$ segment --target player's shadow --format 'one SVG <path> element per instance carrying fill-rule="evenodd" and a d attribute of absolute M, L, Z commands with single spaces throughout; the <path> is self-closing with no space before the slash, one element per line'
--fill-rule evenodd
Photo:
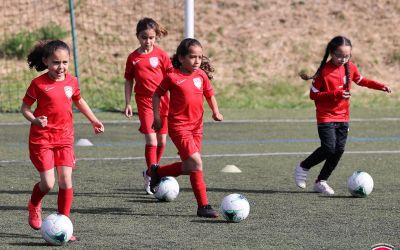
<path fill-rule="evenodd" d="M 32 193 L 31 189 L 30 191 L 28 190 L 0 190 L 0 194 L 30 194 Z"/>
<path fill-rule="evenodd" d="M 38 240 L 42 239 L 42 238 L 38 236 L 34 236 L 27 234 L 9 233 L 0 233 L 0 239 L 5 238 L 11 238 L 16 239 L 14 238 L 31 240 L 33 239 Z M 49 245 L 45 242 L 11 242 L 13 243 L 8 243 L 9 245 L 16 246 L 45 246 Z"/>
<path fill-rule="evenodd" d="M 353 199 L 357 199 L 357 197 L 354 197 L 350 195 L 321 195 L 319 196 L 323 198 L 338 199 L 349 199 L 349 198 Z"/>
<path fill-rule="evenodd" d="M 112 207 L 108 208 L 102 208 L 96 207 L 98 208 L 74 209 L 72 211 L 73 213 L 90 214 L 114 215 L 119 215 L 124 216 L 128 215 L 129 216 L 138 216 L 157 217 L 191 217 L 191 215 L 173 214 L 162 214 L 142 213 L 138 213 L 133 211 L 129 208 Z"/>
<path fill-rule="evenodd" d="M 232 193 L 246 193 L 265 194 L 289 194 L 294 193 L 292 194 L 303 193 L 316 193 L 313 191 L 293 190 L 277 190 L 261 189 L 257 190 L 253 189 L 245 189 L 225 188 L 212 188 L 207 187 L 207 191 L 213 192 Z M 191 191 L 191 188 L 183 188 L 182 191 Z"/>
<path fill-rule="evenodd" d="M 235 224 L 224 220 L 218 219 L 202 219 L 204 220 L 198 219 L 194 219 L 196 220 L 191 220 L 191 222 L 205 224 Z"/>
<path fill-rule="evenodd" d="M 35 246 L 43 247 L 52 246 L 49 243 L 45 242 L 22 242 L 18 243 L 9 243 L 9 245 L 18 246 L 34 247 Z"/>
<path fill-rule="evenodd" d="M 6 233 L 0 232 L 0 238 L 12 238 L 29 239 L 40 239 L 42 238 L 38 236 L 34 236 L 27 234 L 10 233 Z"/>

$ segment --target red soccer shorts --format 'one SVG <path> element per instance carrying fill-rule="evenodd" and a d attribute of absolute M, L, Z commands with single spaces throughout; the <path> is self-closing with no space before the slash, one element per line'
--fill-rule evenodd
<path fill-rule="evenodd" d="M 177 148 L 181 159 L 183 161 L 187 159 L 193 154 L 197 152 L 201 153 L 202 135 L 202 131 L 200 130 L 195 132 L 191 131 L 174 131 L 174 132 L 169 134 L 171 139 Z"/>
<path fill-rule="evenodd" d="M 72 145 L 65 145 L 59 146 L 45 145 L 47 146 L 33 144 L 29 144 L 30 158 L 33 164 L 39 172 L 43 172 L 54 168 L 55 167 L 62 166 L 75 167 L 76 157 Z"/>
<path fill-rule="evenodd" d="M 152 106 L 152 99 L 151 97 L 147 97 L 135 95 L 136 105 L 137 103 L 138 114 L 140 122 L 140 126 L 139 130 L 142 134 L 146 134 L 155 133 L 154 129 L 152 127 L 153 122 L 154 118 Z M 159 131 L 158 133 L 161 134 L 167 134 L 168 130 L 168 120 L 167 122 L 168 106 L 165 102 L 161 102 L 160 105 L 160 114 L 162 121 L 162 127 Z"/>

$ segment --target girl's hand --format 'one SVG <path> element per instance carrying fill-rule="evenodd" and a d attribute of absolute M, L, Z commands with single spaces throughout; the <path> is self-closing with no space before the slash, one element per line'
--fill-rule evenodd
<path fill-rule="evenodd" d="M 156 132 L 160 130 L 162 127 L 162 122 L 160 117 L 154 116 L 153 125 L 151 126 Z"/>
<path fill-rule="evenodd" d="M 125 108 L 125 115 L 127 118 L 131 118 L 133 115 L 132 108 L 130 104 L 127 104 Z"/>
<path fill-rule="evenodd" d="M 212 118 L 216 121 L 223 121 L 223 115 L 220 113 L 216 113 L 212 115 Z"/>
<path fill-rule="evenodd" d="M 389 93 L 393 92 L 392 91 L 390 87 L 386 86 L 385 85 L 382 89 L 382 91 Z"/>
<path fill-rule="evenodd" d="M 345 99 L 350 99 L 351 95 L 349 91 L 348 90 L 344 90 L 342 94 L 342 98 Z"/>
<path fill-rule="evenodd" d="M 92 122 L 92 125 L 94 129 L 95 134 L 103 133 L 105 129 L 103 124 L 99 121 L 94 121 L 96 122 Z"/>
<path fill-rule="evenodd" d="M 152 127 L 156 132 L 159 131 L 162 127 L 162 122 L 160 117 L 158 116 L 154 116 L 154 118 L 153 122 Z"/>
<path fill-rule="evenodd" d="M 47 117 L 45 116 L 39 116 L 35 118 L 31 123 L 42 128 L 46 127 L 47 125 Z"/>

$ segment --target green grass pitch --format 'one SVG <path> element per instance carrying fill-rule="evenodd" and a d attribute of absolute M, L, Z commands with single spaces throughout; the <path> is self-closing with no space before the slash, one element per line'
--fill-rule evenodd
<path fill-rule="evenodd" d="M 86 138 L 93 142 L 94 147 L 77 147 L 78 167 L 74 174 L 75 196 L 71 216 L 78 241 L 67 245 L 68 249 L 275 249 L 370 249 L 371 245 L 383 242 L 399 247 L 400 217 L 399 172 L 400 148 L 400 128 L 398 119 L 381 120 L 385 117 L 395 118 L 399 115 L 398 111 L 373 112 L 362 110 L 354 111 L 346 152 L 329 181 L 336 193 L 333 197 L 323 196 L 312 192 L 312 183 L 321 168 L 321 164 L 311 170 L 306 191 L 296 188 L 293 179 L 294 166 L 319 145 L 316 127 L 311 110 L 249 111 L 236 111 L 226 110 L 224 114 L 228 122 L 205 124 L 203 142 L 203 159 L 209 202 L 217 209 L 224 196 L 233 193 L 242 193 L 250 203 L 250 216 L 241 223 L 226 223 L 221 216 L 217 219 L 196 218 L 196 203 L 187 176 L 177 177 L 182 191 L 174 202 L 160 202 L 143 192 L 141 172 L 145 163 L 143 156 L 143 136 L 138 133 L 138 123 L 129 123 L 119 114 L 98 114 L 102 119 L 115 122 L 106 123 L 106 133 L 96 137 L 87 123 L 80 123 L 83 119 L 77 114 L 76 139 Z M 27 203 L 34 183 L 39 180 L 38 174 L 29 161 L 27 146 L 28 124 L 21 125 L 19 116 L 2 114 L 0 126 L 0 183 L 0 249 L 50 249 L 38 232 L 31 229 L 27 222 Z M 351 198 L 346 187 L 347 178 L 356 170 L 366 171 L 373 177 L 375 184 L 373 192 L 366 198 Z M 43 217 L 56 211 L 57 187 L 45 197 L 43 204 Z M 163 163 L 175 162 L 176 150 L 173 144 L 168 142 Z M 242 173 L 221 173 L 221 168 L 232 163 L 241 169 Z M 233 122 L 238 119 L 263 120 L 263 122 Z M 4 122 L 17 122 L 10 125 Z"/>

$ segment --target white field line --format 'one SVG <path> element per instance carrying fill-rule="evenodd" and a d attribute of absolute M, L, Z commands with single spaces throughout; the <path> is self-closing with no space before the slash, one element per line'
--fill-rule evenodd
<path fill-rule="evenodd" d="M 243 120 L 225 120 L 221 123 L 295 123 L 314 123 L 317 121 L 314 119 L 259 119 L 261 120 L 255 119 L 247 119 Z M 396 117 L 385 117 L 383 118 L 351 118 L 349 122 L 385 122 L 400 121 L 400 118 Z M 137 120 L 104 120 L 102 124 L 137 124 L 140 122 Z M 20 122 L 0 122 L 0 126 L 14 126 L 27 125 L 25 126 L 31 125 L 27 122 L 24 121 Z M 73 124 L 89 124 L 89 121 L 78 121 Z M 216 123 L 218 122 L 212 121 L 205 121 L 204 123 Z"/>
<path fill-rule="evenodd" d="M 256 153 L 222 154 L 210 154 L 202 155 L 202 158 L 231 157 L 249 157 L 272 156 L 291 156 L 308 155 L 312 152 L 272 152 L 270 153 Z M 77 161 L 114 161 L 118 160 L 122 161 L 127 160 L 143 160 L 145 159 L 142 155 L 137 157 L 114 157 L 92 158 L 78 158 Z M 377 151 L 345 151 L 345 154 L 400 154 L 400 150 L 379 150 Z M 0 160 L 0 164 L 20 163 L 29 162 L 29 160 Z M 179 159 L 179 156 L 167 156 L 162 159 Z"/>

